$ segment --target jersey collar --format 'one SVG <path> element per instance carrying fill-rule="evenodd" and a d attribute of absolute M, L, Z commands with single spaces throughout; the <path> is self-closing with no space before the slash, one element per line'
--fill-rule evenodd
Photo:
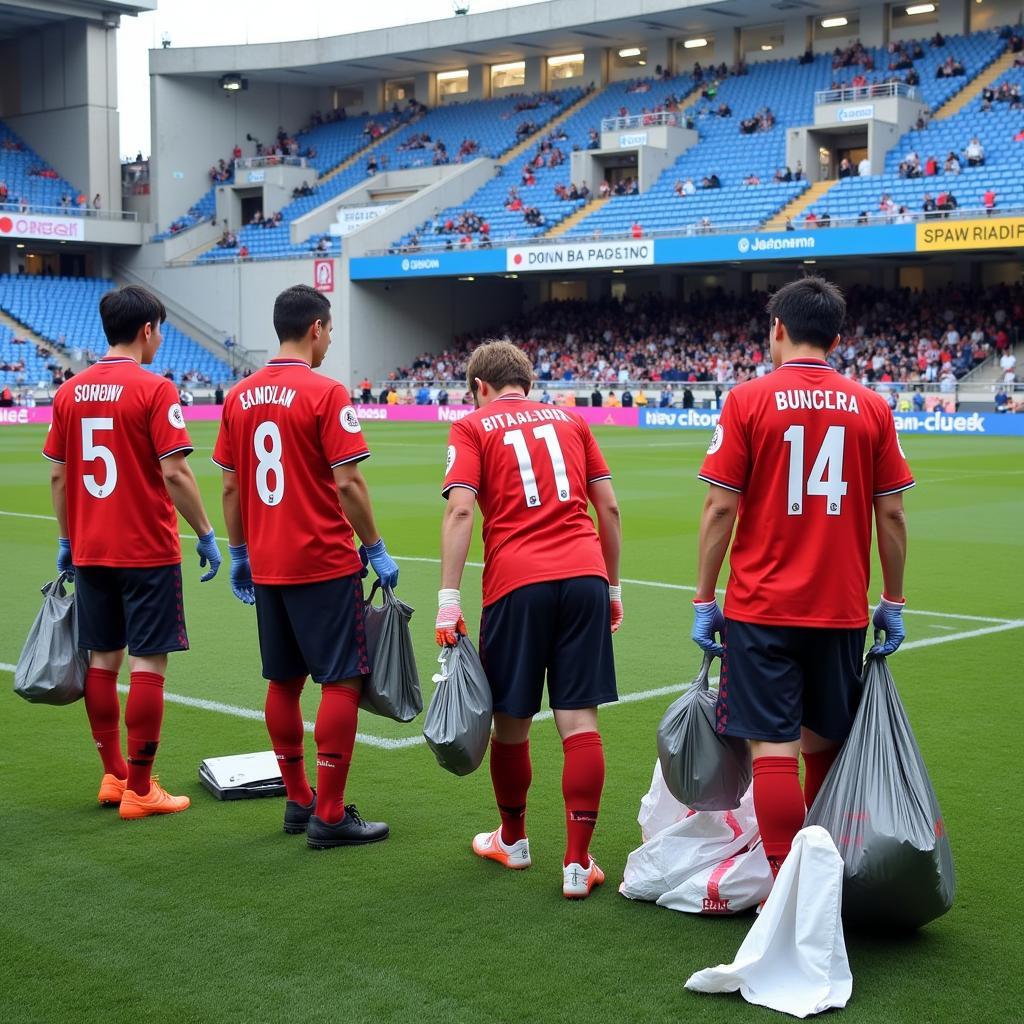
<path fill-rule="evenodd" d="M 798 368 L 823 369 L 835 372 L 834 368 L 826 361 L 810 358 L 802 358 L 788 361 L 782 364 L 778 369 L 791 368 L 789 367 Z"/>
<path fill-rule="evenodd" d="M 98 361 L 103 364 L 126 363 L 132 363 L 138 365 L 138 364 L 134 358 L 126 356 L 121 357 L 117 356 L 104 356 Z"/>
<path fill-rule="evenodd" d="M 267 366 L 301 366 L 307 368 L 312 368 L 309 363 L 301 359 L 285 358 L 275 358 L 268 361 Z"/>
<path fill-rule="evenodd" d="M 509 393 L 508 394 L 502 395 L 494 399 L 493 402 L 510 400 L 519 401 L 526 401 L 528 396 L 510 393 Z"/>

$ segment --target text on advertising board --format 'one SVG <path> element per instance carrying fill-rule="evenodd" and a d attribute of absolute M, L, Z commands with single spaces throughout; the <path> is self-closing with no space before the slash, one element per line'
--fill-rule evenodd
<path fill-rule="evenodd" d="M 916 247 L 918 251 L 933 251 L 987 248 L 1024 247 L 1024 218 L 1003 218 L 997 219 L 946 221 L 939 223 L 921 223 L 916 226 Z"/>
<path fill-rule="evenodd" d="M 84 234 L 82 219 L 71 217 L 53 217 L 29 215 L 1 215 L 0 220 L 0 236 L 35 238 L 83 239 Z"/>
<path fill-rule="evenodd" d="M 615 267 L 631 265 L 652 265 L 654 261 L 654 241 L 617 242 L 601 243 L 596 241 L 580 244 L 569 244 L 544 246 L 518 247 L 507 249 L 507 271 L 525 271 L 553 269 Z"/>
<path fill-rule="evenodd" d="M 864 105 L 851 107 L 840 107 L 837 111 L 837 121 L 840 123 L 846 123 L 852 121 L 871 119 L 874 117 L 875 108 L 873 104 L 868 104 Z"/>

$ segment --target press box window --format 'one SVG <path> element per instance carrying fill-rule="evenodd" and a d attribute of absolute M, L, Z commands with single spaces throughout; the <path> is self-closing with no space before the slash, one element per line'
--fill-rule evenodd
<path fill-rule="evenodd" d="M 563 82 L 571 79 L 582 78 L 584 74 L 584 53 L 579 53 L 570 54 L 548 57 L 547 62 L 549 82 Z"/>
<path fill-rule="evenodd" d="M 442 98 L 444 98 L 460 94 L 468 93 L 468 68 L 437 73 L 436 77 L 438 94 Z"/>
<path fill-rule="evenodd" d="M 522 88 L 525 84 L 525 61 L 508 63 L 491 66 L 491 85 L 492 91 L 514 88 Z"/>

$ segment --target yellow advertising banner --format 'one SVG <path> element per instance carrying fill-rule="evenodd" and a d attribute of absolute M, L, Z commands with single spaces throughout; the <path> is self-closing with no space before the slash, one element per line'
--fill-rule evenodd
<path fill-rule="evenodd" d="M 930 220 L 916 224 L 916 251 L 939 251 L 1018 247 L 1024 247 L 1024 218 L 1002 218 L 990 217 L 985 219 L 945 220 Z"/>

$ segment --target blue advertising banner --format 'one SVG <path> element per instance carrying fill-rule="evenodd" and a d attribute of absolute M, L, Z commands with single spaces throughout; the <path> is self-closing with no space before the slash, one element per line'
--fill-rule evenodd
<path fill-rule="evenodd" d="M 1024 437 L 1024 415 L 988 413 L 948 413 L 936 411 L 929 413 L 899 413 L 894 416 L 898 432 L 902 434 L 976 436 L 1005 436 Z M 642 429 L 676 429 L 713 431 L 719 417 L 719 411 L 695 409 L 639 409 L 639 424 Z"/>
<path fill-rule="evenodd" d="M 439 277 L 499 273 L 506 271 L 506 251 L 502 249 L 488 250 L 442 251 L 437 252 L 353 258 L 349 263 L 351 280 L 398 279 L 420 277 Z"/>

